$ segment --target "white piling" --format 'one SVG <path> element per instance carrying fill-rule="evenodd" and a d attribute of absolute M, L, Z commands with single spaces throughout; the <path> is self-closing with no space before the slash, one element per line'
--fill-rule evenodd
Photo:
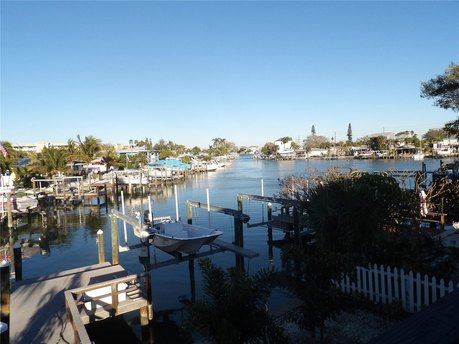
<path fill-rule="evenodd" d="M 123 191 L 122 189 L 121 192 L 121 196 L 122 210 L 122 214 L 125 215 L 124 197 Z M 125 243 L 127 246 L 127 232 L 126 223 L 127 222 L 123 221 L 124 227 L 124 233 Z"/>
<path fill-rule="evenodd" d="M 153 216 L 152 212 L 151 199 L 150 195 L 148 195 L 148 199 L 149 213 L 149 220 L 151 225 L 153 225 Z"/>
<path fill-rule="evenodd" d="M 174 185 L 175 198 L 176 214 L 176 221 L 179 221 L 179 215 L 178 204 L 178 200 L 177 187 L 178 186 Z"/>

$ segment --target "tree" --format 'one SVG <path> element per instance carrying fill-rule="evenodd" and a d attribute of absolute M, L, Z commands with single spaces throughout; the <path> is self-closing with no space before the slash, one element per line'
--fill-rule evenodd
<path fill-rule="evenodd" d="M 340 280 L 346 271 L 351 270 L 351 265 L 347 263 L 347 259 L 342 255 L 336 252 L 319 249 L 309 249 L 305 250 L 299 249 L 297 245 L 285 245 L 282 249 L 282 260 L 285 266 L 293 262 L 295 269 L 287 269 L 281 274 L 284 278 L 282 284 L 298 298 L 302 303 L 298 310 L 295 320 L 300 328 L 307 329 L 310 333 L 314 342 L 316 335 L 316 329 L 320 328 L 320 342 L 323 342 L 324 329 L 326 320 L 335 319 L 340 312 L 348 307 L 346 297 L 335 282 Z"/>
<path fill-rule="evenodd" d="M 94 159 L 101 150 L 102 148 L 101 141 L 93 136 L 89 136 L 85 137 L 84 141 L 82 141 L 80 135 L 76 135 L 79 143 L 79 148 L 82 160 L 88 164 Z"/>
<path fill-rule="evenodd" d="M 39 153 L 33 155 L 32 159 L 32 163 L 30 166 L 30 171 L 33 172 L 51 176 L 56 174 L 60 172 L 65 172 L 67 169 L 66 165 L 68 160 L 69 155 L 66 149 L 49 147 L 51 148 L 46 147 Z"/>
<path fill-rule="evenodd" d="M 457 113 L 459 110 L 459 65 L 452 63 L 450 65 L 443 75 L 438 75 L 428 81 L 421 83 L 421 97 L 431 99 L 435 99 L 434 105 L 445 109 L 451 109 Z M 456 119 L 445 124 L 444 130 L 449 134 L 454 135 L 459 138 L 459 118 Z"/>
<path fill-rule="evenodd" d="M 443 75 L 439 75 L 425 82 L 421 82 L 421 97 L 430 99 L 431 98 L 435 99 L 434 105 L 438 106 L 445 109 L 451 109 L 454 111 L 459 111 L 459 65 L 452 63 L 450 65 Z"/>
<path fill-rule="evenodd" d="M 107 171 L 113 166 L 118 166 L 118 155 L 113 145 L 104 145 L 102 151 L 102 159 L 103 161 L 106 165 L 106 171 Z"/>
<path fill-rule="evenodd" d="M 347 134 L 348 142 L 352 142 L 352 132 L 351 123 L 348 124 Z"/>
<path fill-rule="evenodd" d="M 328 148 L 330 147 L 330 143 L 329 139 L 323 136 L 311 135 L 310 135 L 303 141 L 303 145 L 306 150 L 309 151 L 313 148 Z"/>
<path fill-rule="evenodd" d="M 439 142 L 446 138 L 447 138 L 447 133 L 442 129 L 429 129 L 422 137 L 423 139 L 431 144 L 437 142 Z"/>
<path fill-rule="evenodd" d="M 311 130 L 311 134 L 313 137 L 316 133 L 315 127 L 316 126 L 312 125 Z"/>
<path fill-rule="evenodd" d="M 229 268 L 226 272 L 212 263 L 207 257 L 198 263 L 203 275 L 203 299 L 198 301 L 189 308 L 190 322 L 193 328 L 200 330 L 207 339 L 213 343 L 237 344 L 248 343 L 284 343 L 286 339 L 282 330 L 268 313 L 265 308 L 271 289 L 276 281 L 276 276 L 274 270 L 263 269 L 251 277 L 245 272 L 235 268 Z"/>
<path fill-rule="evenodd" d="M 369 146 L 370 146 L 372 150 L 384 150 L 386 147 L 386 137 L 384 136 L 379 136 L 375 137 L 371 137 L 369 140 Z"/>
<path fill-rule="evenodd" d="M 271 156 L 276 155 L 278 150 L 279 150 L 279 146 L 275 145 L 274 143 L 268 142 L 261 148 L 261 153 L 265 155 L 266 156 Z"/>
<path fill-rule="evenodd" d="M 280 138 L 276 141 L 280 141 L 285 144 L 286 143 L 293 140 L 292 139 L 292 138 L 288 136 Z"/>

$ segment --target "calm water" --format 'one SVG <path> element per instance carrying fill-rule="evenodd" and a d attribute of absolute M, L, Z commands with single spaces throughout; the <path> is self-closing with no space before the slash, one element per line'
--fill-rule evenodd
<path fill-rule="evenodd" d="M 210 204 L 237 209 L 236 195 L 240 193 L 261 195 L 262 179 L 265 196 L 271 196 L 278 192 L 278 178 L 294 175 L 317 175 L 332 167 L 349 168 L 368 171 L 403 170 L 421 170 L 421 163 L 410 160 L 324 160 L 302 161 L 274 161 L 254 160 L 247 156 L 243 156 L 233 162 L 231 166 L 203 176 L 195 176 L 177 187 L 180 218 L 186 220 L 186 200 L 194 200 L 206 203 L 206 189 L 209 189 Z M 46 255 L 34 254 L 26 249 L 26 254 L 31 256 L 24 261 L 23 271 L 24 279 L 36 276 L 97 263 L 96 231 L 100 229 L 105 231 L 106 260 L 111 260 L 110 220 L 107 215 L 107 210 L 103 205 L 100 208 L 76 208 L 69 211 L 48 209 L 48 227 L 44 230 L 39 219 L 30 224 L 22 224 L 18 229 L 18 238 L 26 240 L 37 240 L 40 234 L 45 233 L 50 239 L 50 253 Z M 191 288 L 187 262 L 151 271 L 155 310 L 176 309 L 181 307 L 180 299 L 191 296 Z M 258 257 L 245 261 L 246 269 L 250 272 L 256 272 L 260 267 L 279 266 L 279 250 L 274 248 L 270 257 L 267 241 L 266 228 L 261 227 L 253 228 L 244 228 L 244 247 L 259 253 Z M 193 223 L 216 228 L 225 232 L 220 239 L 230 242 L 234 239 L 233 217 L 214 213 L 208 214 L 205 209 L 193 209 Z M 151 195 L 151 202 L 154 216 L 175 216 L 175 201 L 174 188 L 170 187 L 160 193 Z M 243 201 L 244 212 L 251 216 L 251 223 L 261 222 L 266 214 L 265 204 L 254 201 Z M 138 261 L 138 249 L 120 254 L 120 264 L 131 273 L 142 272 L 142 267 Z M 136 211 L 142 212 L 149 207 L 147 198 L 130 199 L 126 197 L 125 202 L 126 212 L 132 214 Z M 210 256 L 215 263 L 222 267 L 233 266 L 235 261 L 234 253 L 225 252 Z M 151 252 L 152 262 L 167 260 L 172 257 L 152 247 Z M 425 160 L 427 170 L 432 171 L 439 167 L 439 160 Z M 200 272 L 196 266 L 196 286 L 197 298 L 200 294 Z M 133 236 L 128 225 L 128 244 L 138 243 L 138 239 Z M 120 241 L 124 241 L 123 226 L 119 221 Z M 274 231 L 274 239 L 282 239 L 283 233 L 279 231 Z"/>

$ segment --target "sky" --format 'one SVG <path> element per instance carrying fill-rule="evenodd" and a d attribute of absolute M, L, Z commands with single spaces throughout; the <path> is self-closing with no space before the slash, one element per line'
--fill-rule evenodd
<path fill-rule="evenodd" d="M 1 72 L 0 139 L 14 144 L 65 143 L 69 140 L 92 135 L 105 143 L 122 143 L 149 138 L 155 143 L 162 139 L 190 147 L 208 148 L 214 138 L 223 138 L 239 146 L 262 145 L 287 135 L 299 141 L 310 135 L 313 124 L 316 134 L 345 141 L 349 122 L 355 139 L 374 133 L 412 130 L 420 135 L 457 117 L 457 113 L 435 107 L 432 99 L 420 98 L 420 83 L 443 73 L 452 62 L 459 63 L 459 2 L 423 1 L 392 2 L 384 1 L 118 1 L 1 1 Z"/>

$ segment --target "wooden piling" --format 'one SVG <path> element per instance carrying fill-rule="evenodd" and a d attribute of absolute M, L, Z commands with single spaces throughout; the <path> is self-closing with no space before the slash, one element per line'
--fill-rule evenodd
<path fill-rule="evenodd" d="M 9 344 L 10 322 L 10 263 L 3 261 L 0 264 L 0 284 L 1 310 L 1 314 L 0 321 L 5 325 L 0 334 L 0 343 L 5 344 Z"/>
<path fill-rule="evenodd" d="M 13 226 L 12 205 L 11 196 L 11 192 L 7 192 L 7 224 L 9 231 L 9 244 L 10 258 L 13 270 L 14 270 L 14 260 L 15 262 L 14 255 L 14 246 Z"/>
<path fill-rule="evenodd" d="M 267 206 L 267 216 L 268 222 L 272 221 L 272 203 L 268 203 Z M 272 232 L 272 225 L 271 227 L 268 223 L 268 243 L 271 243 L 273 239 Z"/>
<path fill-rule="evenodd" d="M 111 220 L 111 229 L 112 249 L 112 264 L 115 265 L 119 264 L 119 250 L 118 245 L 119 247 L 118 233 L 117 222 L 117 218 L 112 209 Z"/>
<path fill-rule="evenodd" d="M 191 203 L 187 200 L 187 222 L 188 224 L 192 224 L 192 207 Z"/>
<path fill-rule="evenodd" d="M 17 281 L 21 281 L 22 279 L 22 246 L 18 243 L 16 242 L 13 246 L 14 264 L 15 280 Z"/>
<path fill-rule="evenodd" d="M 102 230 L 100 228 L 97 232 L 97 238 L 98 250 L 98 254 L 99 264 L 105 263 L 104 241 L 104 234 Z"/>

